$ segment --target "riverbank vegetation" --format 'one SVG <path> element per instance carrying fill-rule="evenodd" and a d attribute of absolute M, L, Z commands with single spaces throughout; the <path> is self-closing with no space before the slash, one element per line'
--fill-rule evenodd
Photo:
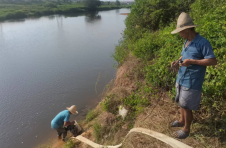
<path fill-rule="evenodd" d="M 171 35 L 171 31 L 175 29 L 176 25 L 176 19 L 182 11 L 190 14 L 194 20 L 195 24 L 199 25 L 196 29 L 196 31 L 209 40 L 213 48 L 218 61 L 218 66 L 209 66 L 207 69 L 202 92 L 202 102 L 199 110 L 195 112 L 195 120 L 193 125 L 193 129 L 199 126 L 198 130 L 193 132 L 195 133 L 190 136 L 196 138 L 204 135 L 202 140 L 206 140 L 210 137 L 215 137 L 219 143 L 225 143 L 226 125 L 226 20 L 226 0 L 174 0 L 170 1 L 164 0 L 154 0 L 150 1 L 140 0 L 136 0 L 136 5 L 133 6 L 129 15 L 126 20 L 126 28 L 124 32 L 124 36 L 122 40 L 116 48 L 115 54 L 112 56 L 122 65 L 131 52 L 136 58 L 140 59 L 145 66 L 139 70 L 144 72 L 146 84 L 162 89 L 169 93 L 172 99 L 175 97 L 175 91 L 174 84 L 177 72 L 173 73 L 170 69 L 170 63 L 178 59 L 180 56 L 184 40 L 178 35 Z M 217 147 L 212 145 L 209 147 Z"/>
<path fill-rule="evenodd" d="M 12 19 L 19 19 L 29 17 L 37 17 L 45 15 L 59 14 L 80 13 L 86 12 L 89 11 L 99 11 L 116 9 L 123 8 L 128 8 L 131 6 L 129 5 L 119 5 L 115 3 L 101 2 L 98 0 L 93 1 L 93 0 L 80 1 L 76 2 L 66 1 L 59 1 L 55 0 L 49 1 L 22 1 L 24 0 L 18 1 L 13 1 L 1 0 L 0 3 L 0 21 L 2 21 Z"/>
<path fill-rule="evenodd" d="M 210 41 L 218 61 L 218 65 L 207 67 L 202 93 L 202 100 L 199 110 L 194 112 L 194 119 L 191 130 L 190 137 L 181 141 L 193 147 L 205 148 L 208 147 L 222 148 L 226 147 L 226 71 L 226 0 L 170 0 L 154 0 L 150 1 L 144 0 L 135 0 L 135 5 L 132 6 L 131 12 L 128 16 L 125 22 L 126 26 L 122 39 L 116 47 L 113 58 L 119 63 L 115 80 L 107 85 L 107 91 L 104 93 L 102 102 L 93 110 L 97 116 L 90 118 L 90 112 L 87 118 L 92 120 L 83 124 L 86 130 L 83 136 L 101 144 L 114 145 L 121 143 L 130 129 L 134 127 L 141 127 L 160 132 L 173 137 L 173 132 L 180 128 L 170 128 L 170 123 L 179 118 L 179 107 L 174 101 L 176 91 L 174 83 L 176 78 L 177 72 L 170 69 L 170 63 L 178 59 L 180 55 L 184 41 L 179 35 L 172 35 L 171 33 L 176 27 L 176 20 L 181 12 L 186 12 L 190 14 L 194 20 L 195 24 L 199 25 L 195 30 Z M 159 141 L 153 141 L 142 135 L 136 134 L 124 141 L 123 147 L 134 147 L 138 148 L 145 147 L 164 147 Z M 124 120 L 118 115 L 119 105 L 123 105 L 129 112 Z"/>

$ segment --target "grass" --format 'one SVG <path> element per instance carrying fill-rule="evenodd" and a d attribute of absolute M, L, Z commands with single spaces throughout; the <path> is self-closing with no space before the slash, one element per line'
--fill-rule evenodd
<path fill-rule="evenodd" d="M 98 113 L 93 110 L 89 110 L 87 114 L 85 119 L 85 123 L 87 123 L 91 121 L 97 117 L 98 115 Z"/>
<path fill-rule="evenodd" d="M 97 122 L 93 124 L 94 133 L 95 139 L 99 142 L 101 140 L 102 134 L 101 135 L 102 131 L 101 125 Z"/>
<path fill-rule="evenodd" d="M 74 142 L 70 139 L 67 141 L 66 142 L 63 147 L 64 148 L 73 148 L 75 146 Z"/>
<path fill-rule="evenodd" d="M 52 148 L 52 144 L 41 144 L 43 145 L 39 145 L 38 148 Z"/>

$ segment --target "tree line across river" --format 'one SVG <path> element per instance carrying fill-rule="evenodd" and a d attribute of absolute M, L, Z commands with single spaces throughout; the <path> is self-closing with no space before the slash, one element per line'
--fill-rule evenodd
<path fill-rule="evenodd" d="M 61 14 L 86 12 L 87 11 L 94 11 L 109 10 L 123 8 L 130 8 L 131 5 L 127 3 L 121 3 L 117 0 L 114 2 L 110 2 L 106 1 L 106 2 L 98 0 L 85 0 L 81 1 L 63 0 L 0 0 L 0 21 L 2 21 L 12 19 L 19 19 L 29 17 L 36 17 L 44 15 Z"/>

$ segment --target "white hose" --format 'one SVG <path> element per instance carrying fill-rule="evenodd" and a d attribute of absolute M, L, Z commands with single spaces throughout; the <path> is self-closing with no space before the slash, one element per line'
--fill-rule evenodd
<path fill-rule="evenodd" d="M 128 133 L 123 141 L 123 143 L 128 136 L 130 134 L 134 132 L 141 133 L 155 138 L 173 147 L 174 148 L 193 148 L 177 140 L 165 135 L 161 133 L 156 132 L 148 129 L 140 128 L 134 128 L 130 130 L 129 133 Z M 80 135 L 76 137 L 71 137 L 74 139 L 80 140 L 80 141 L 89 145 L 95 148 L 118 148 L 122 146 L 122 143 L 118 145 L 114 146 L 108 146 L 100 145 L 96 143 L 95 143 L 88 139 Z"/>

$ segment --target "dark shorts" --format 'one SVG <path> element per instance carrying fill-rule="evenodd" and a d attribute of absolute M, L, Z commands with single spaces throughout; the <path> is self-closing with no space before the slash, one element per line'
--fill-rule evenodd
<path fill-rule="evenodd" d="M 181 107 L 185 109 L 192 110 L 197 110 L 199 108 L 201 97 L 201 91 L 197 90 L 189 89 L 180 85 L 177 82 L 176 85 L 177 94 L 175 98 L 175 100 L 179 105 Z"/>
<path fill-rule="evenodd" d="M 60 138 L 62 134 L 64 136 L 62 137 L 64 140 L 67 135 L 68 130 L 69 131 L 73 134 L 72 135 L 76 137 L 79 133 L 79 132 L 76 126 L 74 125 L 70 125 L 66 127 L 61 127 L 57 129 L 56 130 L 58 134 L 58 135 Z"/>

